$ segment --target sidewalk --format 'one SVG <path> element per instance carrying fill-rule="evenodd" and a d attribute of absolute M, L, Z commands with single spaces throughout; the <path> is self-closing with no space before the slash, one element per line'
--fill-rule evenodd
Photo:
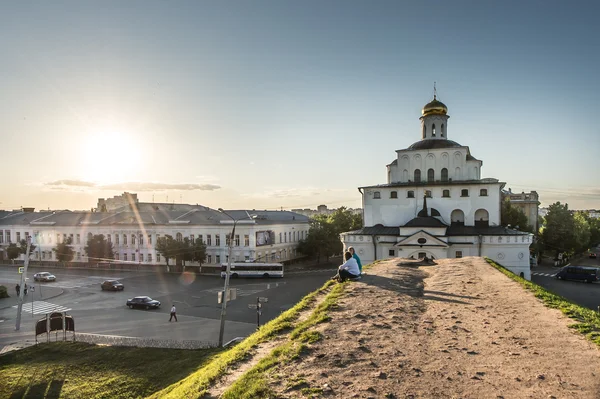
<path fill-rule="evenodd" d="M 36 291 L 32 292 L 28 291 L 27 295 L 23 297 L 24 299 L 24 305 L 31 302 L 33 296 L 33 301 L 45 300 L 56 297 L 63 294 L 64 290 L 62 288 L 45 285 L 41 289 L 36 284 Z M 0 309 L 5 309 L 14 306 L 18 305 L 18 298 L 14 286 L 9 286 L 11 287 L 7 287 L 10 298 L 0 298 Z"/>

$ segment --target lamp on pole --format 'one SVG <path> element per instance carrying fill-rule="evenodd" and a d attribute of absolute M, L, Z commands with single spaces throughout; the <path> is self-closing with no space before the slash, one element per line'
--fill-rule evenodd
<path fill-rule="evenodd" d="M 249 215 L 245 218 L 240 219 L 236 219 L 227 213 L 221 208 L 218 208 L 218 211 L 230 218 L 233 222 L 233 226 L 231 234 L 229 238 L 228 259 L 223 293 L 222 296 L 222 305 L 220 319 L 220 326 L 218 346 L 221 347 L 223 346 L 223 341 L 225 324 L 225 320 L 227 304 L 227 295 L 229 287 L 229 283 L 231 267 L 233 241 L 235 234 L 236 225 L 239 220 L 249 219 L 253 219 L 256 215 Z"/>

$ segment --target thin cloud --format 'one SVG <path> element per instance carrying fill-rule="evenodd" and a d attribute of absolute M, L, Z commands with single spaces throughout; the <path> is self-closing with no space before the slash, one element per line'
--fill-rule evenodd
<path fill-rule="evenodd" d="M 180 183 L 139 182 L 128 182 L 102 185 L 91 182 L 80 180 L 71 180 L 65 179 L 44 183 L 43 185 L 55 190 L 79 189 L 110 190 L 136 191 L 140 192 L 149 191 L 213 191 L 222 188 L 218 185 L 212 184 Z"/>
<path fill-rule="evenodd" d="M 59 180 L 51 182 L 44 183 L 44 185 L 49 186 L 62 186 L 83 187 L 95 187 L 96 185 L 95 183 L 79 180 L 70 180 L 66 179 L 64 180 Z"/>

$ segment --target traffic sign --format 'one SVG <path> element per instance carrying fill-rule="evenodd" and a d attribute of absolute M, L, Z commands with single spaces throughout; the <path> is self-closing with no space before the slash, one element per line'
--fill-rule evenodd
<path fill-rule="evenodd" d="M 266 297 L 258 297 L 258 302 L 264 303 L 268 302 L 268 298 Z"/>
<path fill-rule="evenodd" d="M 258 307 L 258 305 L 256 304 L 248 304 L 248 308 L 251 309 L 257 309 Z"/>
<path fill-rule="evenodd" d="M 18 273 L 21 274 L 25 273 L 24 272 L 24 267 L 19 267 L 18 269 Z"/>

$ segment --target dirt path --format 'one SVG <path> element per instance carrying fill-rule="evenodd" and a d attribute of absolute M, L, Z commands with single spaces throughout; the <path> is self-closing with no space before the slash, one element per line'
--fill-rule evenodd
<path fill-rule="evenodd" d="M 549 309 L 519 285 L 491 267 L 481 258 L 437 260 L 438 265 L 416 267 L 414 263 L 395 259 L 376 264 L 361 281 L 349 284 L 338 309 L 332 313 L 332 321 L 318 327 L 325 338 L 311 346 L 310 350 L 296 362 L 282 366 L 272 372 L 295 384 L 275 382 L 271 385 L 279 397 L 288 398 L 310 396 L 309 392 L 322 392 L 322 396 L 344 398 L 600 398 L 600 352 L 596 346 L 566 326 L 573 322 L 556 310 Z"/>

